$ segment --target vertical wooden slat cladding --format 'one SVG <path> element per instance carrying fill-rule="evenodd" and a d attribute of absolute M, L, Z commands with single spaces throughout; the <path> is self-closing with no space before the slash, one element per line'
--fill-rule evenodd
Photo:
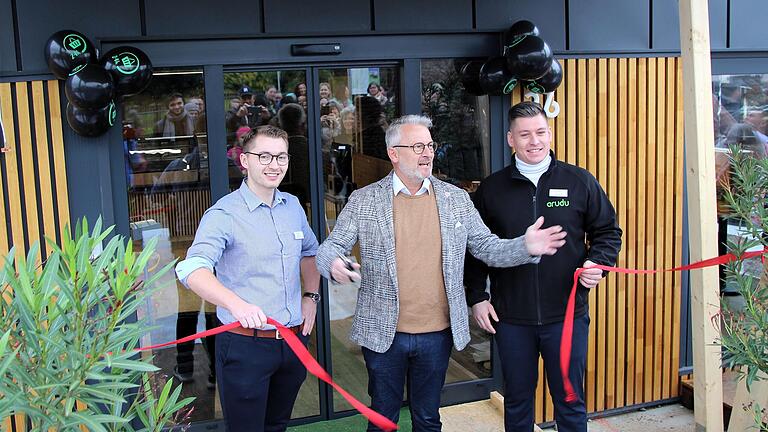
<path fill-rule="evenodd" d="M 3 168 L 2 185 L 0 192 L 3 204 L 0 208 L 0 250 L 6 252 L 14 246 L 18 254 L 25 254 L 32 244 L 45 241 L 40 235 L 60 242 L 58 223 L 62 225 L 70 222 L 66 188 L 66 172 L 64 156 L 58 81 L 35 81 L 35 82 L 0 83 L 0 107 L 8 151 L 2 154 L 0 164 Z"/>
<path fill-rule="evenodd" d="M 678 58 L 613 58 L 609 59 L 563 59 L 564 81 L 554 95 L 562 110 L 560 116 L 549 123 L 553 128 L 553 149 L 560 159 L 586 168 L 596 176 L 616 208 L 619 222 L 624 231 L 623 246 L 618 262 L 618 266 L 633 268 L 667 268 L 680 265 L 682 248 L 682 174 L 683 141 L 680 63 Z M 587 408 L 591 412 L 634 405 L 677 396 L 679 381 L 678 373 L 681 277 L 677 273 L 654 276 L 633 276 L 610 274 L 590 295 L 591 326 L 589 340 L 585 390 Z M 551 400 L 543 383 L 543 368 L 540 364 L 535 415 L 537 423 L 555 420 Z M 519 88 L 512 95 L 512 104 L 523 100 L 524 89 Z"/>

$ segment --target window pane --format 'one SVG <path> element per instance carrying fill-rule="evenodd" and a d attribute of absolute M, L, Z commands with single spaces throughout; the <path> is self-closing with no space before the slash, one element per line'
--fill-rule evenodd
<path fill-rule="evenodd" d="M 725 75 L 713 76 L 714 128 L 718 215 L 718 232 L 719 254 L 727 253 L 726 242 L 744 239 L 746 233 L 740 228 L 745 225 L 739 218 L 732 216 L 724 197 L 730 175 L 729 156 L 731 146 L 738 145 L 742 152 L 748 152 L 755 157 L 764 158 L 768 152 L 768 74 L 747 74 L 743 75 Z M 762 270 L 759 260 L 753 259 L 744 268 L 758 278 Z M 720 266 L 721 290 L 737 294 L 737 286 L 727 286 L 724 277 L 724 266 Z"/>
<path fill-rule="evenodd" d="M 328 234 L 332 230 L 338 215 L 354 190 L 379 180 L 391 171 L 392 165 L 387 155 L 384 137 L 386 126 L 400 115 L 399 67 L 356 67 L 356 68 L 319 69 L 320 82 L 318 90 L 320 99 L 319 121 L 321 125 L 321 140 L 323 164 L 325 222 Z M 328 284 L 329 295 L 332 363 L 335 378 L 339 384 L 366 404 L 370 402 L 367 393 L 367 374 L 360 346 L 348 339 L 358 293 L 356 284 L 341 285 Z M 351 405 L 334 391 L 334 410 L 338 412 L 352 409 Z M 360 261 L 359 249 L 356 244 L 352 252 L 354 259 Z"/>
<path fill-rule="evenodd" d="M 433 120 L 433 127 L 431 131 L 433 140 L 441 145 L 435 154 L 434 175 L 440 179 L 462 188 L 471 193 L 490 172 L 489 147 L 489 109 L 488 96 L 474 96 L 466 92 L 461 83 L 456 60 L 426 60 L 421 62 L 422 76 L 422 112 Z M 489 334 L 480 328 L 470 319 L 471 341 L 467 348 L 461 351 L 453 351 L 445 383 L 474 380 L 491 377 L 491 351 Z"/>
<path fill-rule="evenodd" d="M 126 98 L 121 104 L 125 168 L 131 232 L 134 250 L 141 250 L 152 238 L 157 240 L 155 259 L 150 262 L 147 276 L 176 259 L 184 259 L 202 214 L 210 205 L 210 195 L 205 118 L 204 85 L 202 71 L 158 70 L 149 87 L 138 95 Z M 213 305 L 206 303 L 176 280 L 172 270 L 160 280 L 160 288 L 139 312 L 155 328 L 141 341 L 144 346 L 177 339 L 218 325 Z M 154 357 L 153 361 L 163 375 L 185 382 L 181 397 L 195 396 L 190 421 L 210 420 L 218 416 L 214 378 L 213 338 L 160 349 L 141 354 Z"/>
<path fill-rule="evenodd" d="M 274 71 L 244 72 L 228 72 L 224 74 L 225 94 L 223 105 L 225 112 L 228 170 L 230 190 L 239 188 L 244 178 L 245 172 L 239 160 L 243 144 L 242 140 L 243 134 L 255 127 L 268 124 L 282 128 L 288 133 L 290 160 L 286 174 L 278 189 L 297 196 L 303 205 L 308 217 L 310 213 L 309 184 L 309 149 L 307 139 L 305 71 L 301 70 L 278 70 Z M 309 374 L 302 386 L 293 409 L 292 418 L 298 418 L 319 415 L 319 387 L 317 378 Z M 308 341 L 308 348 L 311 354 L 316 357 L 317 347 L 317 332 L 316 327 Z M 302 95 L 301 104 L 297 94 Z"/>

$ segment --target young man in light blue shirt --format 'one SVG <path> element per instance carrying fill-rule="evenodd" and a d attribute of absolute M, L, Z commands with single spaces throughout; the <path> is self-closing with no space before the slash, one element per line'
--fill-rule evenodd
<path fill-rule="evenodd" d="M 273 126 L 261 126 L 245 135 L 240 162 L 248 174 L 240 188 L 224 197 L 205 212 L 186 258 L 176 266 L 177 275 L 182 282 L 205 300 L 217 305 L 217 316 L 223 324 L 239 321 L 242 327 L 218 335 L 216 342 L 216 365 L 221 404 L 228 431 L 282 431 L 286 429 L 297 394 L 306 376 L 306 370 L 284 342 L 274 327 L 266 324 L 268 316 L 290 328 L 306 343 L 315 321 L 320 276 L 314 264 L 318 243 L 308 223 L 301 205 L 295 196 L 281 192 L 277 188 L 285 175 L 289 161 L 287 133 Z M 301 293 L 301 276 L 304 281 L 305 294 Z"/>

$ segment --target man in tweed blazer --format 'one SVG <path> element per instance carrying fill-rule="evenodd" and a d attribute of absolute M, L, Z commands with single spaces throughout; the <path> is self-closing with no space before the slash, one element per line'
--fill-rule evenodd
<path fill-rule="evenodd" d="M 398 421 L 406 374 L 409 378 L 410 407 L 415 431 L 440 431 L 441 427 L 438 409 L 452 345 L 462 350 L 470 340 L 467 307 L 463 284 L 464 259 L 466 250 L 493 267 L 507 267 L 538 262 L 542 254 L 553 255 L 562 244 L 565 234 L 559 226 L 542 229 L 543 219 L 538 220 L 523 236 L 513 239 L 498 239 L 484 224 L 466 192 L 431 176 L 435 147 L 429 129 L 432 125 L 428 117 L 409 115 L 394 121 L 386 133 L 387 152 L 393 165 L 393 171 L 383 179 L 354 192 L 338 218 L 332 233 L 319 249 L 316 258 L 318 269 L 329 280 L 341 283 L 362 277 L 350 338 L 362 346 L 369 377 L 369 390 L 373 409 L 394 421 Z M 362 266 L 342 260 L 358 241 L 360 246 Z M 369 432 L 379 429 L 369 425 Z"/>

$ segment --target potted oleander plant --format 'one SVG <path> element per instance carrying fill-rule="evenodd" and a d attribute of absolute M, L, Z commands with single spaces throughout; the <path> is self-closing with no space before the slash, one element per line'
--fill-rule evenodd
<path fill-rule="evenodd" d="M 192 398 L 180 399 L 181 387 L 157 373 L 149 357 L 140 355 L 134 350 L 147 330 L 145 323 L 136 319 L 136 313 L 156 288 L 156 281 L 171 268 L 172 263 L 145 280 L 144 271 L 154 251 L 154 242 L 136 254 L 127 239 L 112 234 L 112 227 L 103 230 L 100 219 L 91 229 L 85 219 L 77 224 L 74 233 L 64 229 L 62 244 L 47 241 L 48 256 L 41 262 L 39 247 L 33 245 L 26 257 L 12 250 L 4 258 L 0 272 L 0 322 L 4 323 L 0 336 L 0 420 L 21 413 L 34 431 L 79 431 L 83 427 L 92 432 L 107 431 L 158 431 L 183 427 Z"/>
<path fill-rule="evenodd" d="M 727 287 L 736 289 L 740 295 L 737 302 L 722 301 L 721 338 L 725 366 L 736 367 L 740 372 L 740 378 L 745 380 L 748 392 L 756 381 L 765 380 L 768 374 L 768 275 L 763 261 L 759 258 L 735 261 L 727 265 L 725 272 Z M 728 251 L 739 257 L 748 249 L 758 247 L 763 249 L 768 248 L 768 210 L 766 202 L 768 191 L 768 158 L 763 157 L 765 151 L 751 151 L 740 139 L 738 143 L 730 148 L 730 173 L 723 188 L 725 201 L 730 210 L 729 221 L 738 225 L 740 235 L 736 239 L 728 241 Z M 753 404 L 743 409 L 751 410 L 755 421 L 755 431 L 768 431 L 768 407 Z"/>

